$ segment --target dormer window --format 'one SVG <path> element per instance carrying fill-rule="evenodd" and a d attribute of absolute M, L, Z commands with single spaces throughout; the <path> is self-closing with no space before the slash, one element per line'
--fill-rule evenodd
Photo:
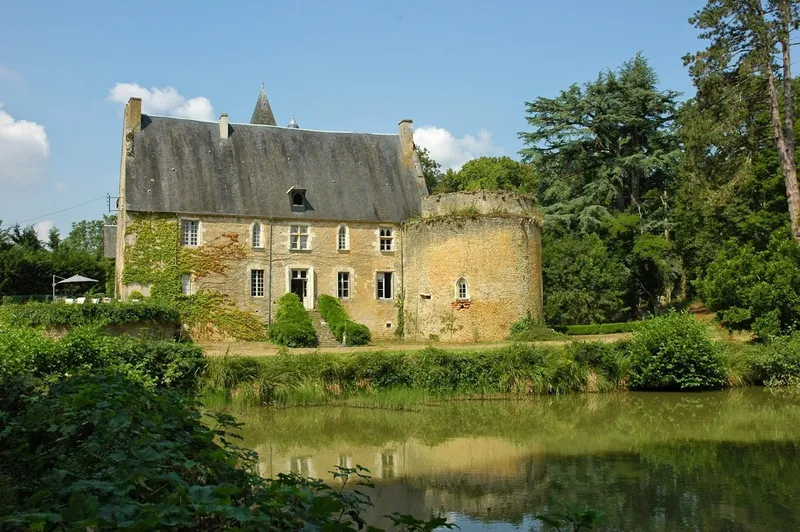
<path fill-rule="evenodd" d="M 307 190 L 292 186 L 287 192 L 288 196 L 289 194 L 291 208 L 292 212 L 305 212 L 307 206 L 306 199 L 306 191 Z"/>

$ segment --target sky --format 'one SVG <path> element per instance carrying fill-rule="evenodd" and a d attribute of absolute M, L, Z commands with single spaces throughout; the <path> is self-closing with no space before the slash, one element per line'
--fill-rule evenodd
<path fill-rule="evenodd" d="M 74 221 L 99 218 L 108 211 L 105 196 L 118 194 L 123 105 L 131 95 L 142 97 L 145 113 L 216 121 L 221 113 L 228 113 L 232 123 L 249 121 L 262 81 L 279 125 L 288 124 L 293 113 L 302 129 L 394 133 L 401 118 L 413 119 L 416 143 L 427 148 L 444 167 L 458 168 L 467 160 L 484 155 L 517 157 L 522 146 L 516 135 L 526 128 L 524 103 L 540 96 L 553 97 L 573 83 L 584 83 L 642 52 L 659 75 L 661 88 L 677 90 L 690 98 L 694 89 L 680 57 L 703 47 L 687 19 L 705 3 L 701 0 L 613 0 L 509 1 L 382 0 L 209 2 L 205 1 L 69 2 L 0 0 L 0 218 L 4 227 L 17 222 L 35 226 L 42 237 L 55 225 L 65 237 Z"/>

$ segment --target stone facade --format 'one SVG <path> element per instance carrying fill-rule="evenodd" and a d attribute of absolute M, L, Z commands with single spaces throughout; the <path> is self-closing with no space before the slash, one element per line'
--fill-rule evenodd
<path fill-rule="evenodd" d="M 126 281 L 126 253 L 137 245 L 136 222 L 168 220 L 175 233 L 168 233 L 161 261 L 176 266 L 182 253 L 181 223 L 188 220 L 197 223 L 197 242 L 185 246 L 202 250 L 233 234 L 239 250 L 221 272 L 169 274 L 170 283 L 181 282 L 184 293 L 213 292 L 225 295 L 235 306 L 258 316 L 265 324 L 274 320 L 278 299 L 288 292 L 299 293 L 308 309 L 314 309 L 320 294 L 339 297 L 350 318 L 369 327 L 375 339 L 401 337 L 417 340 L 470 341 L 506 338 L 511 324 L 527 314 L 542 315 L 540 219 L 530 198 L 511 193 L 483 192 L 428 196 L 414 147 L 411 120 L 402 120 L 396 136 L 307 131 L 273 126 L 230 124 L 224 114 L 219 125 L 141 115 L 141 100 L 131 99 L 125 111 L 116 243 L 105 246 L 116 255 L 116 294 L 125 300 L 135 291 L 149 296 L 152 286 Z M 292 250 L 293 233 L 308 244 Z"/>
<path fill-rule="evenodd" d="M 476 192 L 433 196 L 423 199 L 422 218 L 407 222 L 405 230 L 404 267 L 405 273 L 405 338 L 417 340 L 437 339 L 460 342 L 502 339 L 508 335 L 510 324 L 529 313 L 534 316 L 542 316 L 541 251 L 540 220 L 531 199 L 511 193 Z"/>

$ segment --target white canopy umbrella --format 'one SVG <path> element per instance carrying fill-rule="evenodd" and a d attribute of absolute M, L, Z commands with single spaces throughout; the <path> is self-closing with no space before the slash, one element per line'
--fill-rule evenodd
<path fill-rule="evenodd" d="M 52 290 L 53 302 L 55 302 L 55 293 L 56 285 L 60 284 L 73 283 L 95 283 L 100 281 L 79 275 L 75 275 L 68 278 L 62 278 L 53 274 L 52 285 Z M 58 277 L 59 281 L 55 281 Z"/>

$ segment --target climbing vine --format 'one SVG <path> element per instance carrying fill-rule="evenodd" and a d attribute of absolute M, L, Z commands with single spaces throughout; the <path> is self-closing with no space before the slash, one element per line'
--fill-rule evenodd
<path fill-rule="evenodd" d="M 196 280 L 212 274 L 225 275 L 231 264 L 246 257 L 246 247 L 235 233 L 225 233 L 206 244 L 194 248 L 182 247 L 180 243 L 180 228 L 177 220 L 164 217 L 136 218 L 127 228 L 126 235 L 133 243 L 125 246 L 123 282 L 149 285 L 151 297 L 170 302 L 179 310 L 183 322 L 192 329 L 203 334 L 218 330 L 232 337 L 245 340 L 266 340 L 265 328 L 256 316 L 238 308 L 228 296 L 217 291 L 204 289 L 191 296 L 183 296 L 181 290 L 181 278 L 184 273 L 192 273 Z"/>

